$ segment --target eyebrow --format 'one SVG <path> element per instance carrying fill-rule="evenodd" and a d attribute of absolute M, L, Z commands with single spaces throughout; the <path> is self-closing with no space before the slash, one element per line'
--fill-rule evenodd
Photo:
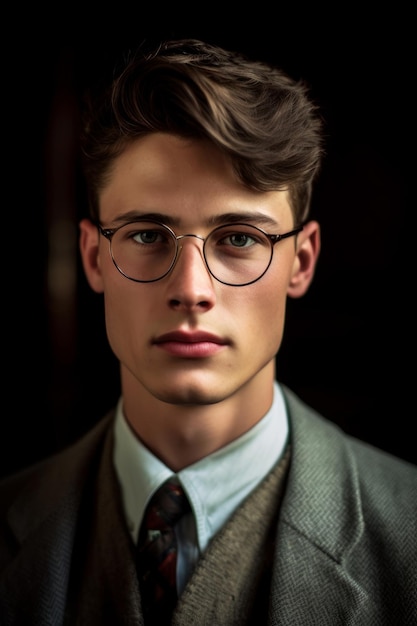
<path fill-rule="evenodd" d="M 261 226 L 270 226 L 276 229 L 280 227 L 279 221 L 259 211 L 234 211 L 211 216 L 206 223 L 208 227 L 214 227 L 226 224 L 239 223 L 255 224 Z M 130 211 L 120 215 L 113 220 L 117 225 L 141 220 L 153 222 L 159 222 L 171 227 L 180 227 L 181 223 L 180 219 L 168 214 L 157 212 L 150 212 Z"/>

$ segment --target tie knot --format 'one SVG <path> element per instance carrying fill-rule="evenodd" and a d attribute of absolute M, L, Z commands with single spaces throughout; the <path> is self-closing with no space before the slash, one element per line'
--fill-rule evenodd
<path fill-rule="evenodd" d="M 173 528 L 182 516 L 191 509 L 187 498 L 181 486 L 178 482 L 172 480 L 168 480 L 158 489 L 152 497 L 148 505 L 145 517 L 146 519 L 145 524 L 148 529 L 163 530 L 169 528 Z"/>

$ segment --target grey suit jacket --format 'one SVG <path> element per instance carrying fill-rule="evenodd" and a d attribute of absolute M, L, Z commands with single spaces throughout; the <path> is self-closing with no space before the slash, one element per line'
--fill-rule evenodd
<path fill-rule="evenodd" d="M 268 623 L 283 626 L 417 626 L 417 467 L 352 438 L 308 407 L 288 389 L 283 387 L 290 417 L 292 456 L 277 528 Z M 82 504 L 91 498 L 106 436 L 113 423 L 113 413 L 102 420 L 91 432 L 65 451 L 0 483 L 0 626 L 47 625 L 59 626 L 66 624 L 67 591 L 70 569 L 77 557 L 74 542 Z M 139 606 L 123 623 L 142 623 Z"/>

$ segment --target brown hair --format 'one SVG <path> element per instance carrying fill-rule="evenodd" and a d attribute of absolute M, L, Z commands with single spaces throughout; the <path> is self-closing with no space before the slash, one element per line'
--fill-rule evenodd
<path fill-rule="evenodd" d="M 110 173 L 114 160 L 131 141 L 153 132 L 165 132 L 187 137 L 207 138 L 229 156 L 238 179 L 250 188 L 261 191 L 289 189 L 295 223 L 300 224 L 306 219 L 310 208 L 312 184 L 319 170 L 322 156 L 322 121 L 303 81 L 296 81 L 279 69 L 266 63 L 252 60 L 240 54 L 194 39 L 166 41 L 147 53 L 140 49 L 129 56 L 107 89 L 86 99 L 82 119 L 81 150 L 91 218 L 99 220 L 99 194 Z"/>

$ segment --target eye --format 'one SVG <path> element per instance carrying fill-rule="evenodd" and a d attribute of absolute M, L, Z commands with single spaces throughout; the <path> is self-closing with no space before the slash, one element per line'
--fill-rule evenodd
<path fill-rule="evenodd" d="M 237 232 L 229 235 L 223 238 L 223 242 L 234 247 L 248 247 L 255 244 L 256 242 L 253 237 L 252 237 L 246 233 L 241 232 Z"/>
<path fill-rule="evenodd" d="M 151 244 L 158 243 L 162 241 L 162 237 L 163 235 L 159 232 L 155 230 L 145 230 L 137 232 L 130 234 L 131 238 L 138 243 L 143 244 Z"/>
<path fill-rule="evenodd" d="M 240 227 L 237 230 L 234 226 L 229 226 L 215 231 L 216 245 L 230 247 L 234 249 L 249 248 L 263 242 L 262 241 L 260 234 L 255 230 L 249 227 Z"/>
<path fill-rule="evenodd" d="M 118 231 L 119 242 L 135 244 L 139 246 L 163 246 L 168 243 L 170 243 L 170 234 L 156 224 L 149 223 L 132 223 L 126 225 Z"/>

